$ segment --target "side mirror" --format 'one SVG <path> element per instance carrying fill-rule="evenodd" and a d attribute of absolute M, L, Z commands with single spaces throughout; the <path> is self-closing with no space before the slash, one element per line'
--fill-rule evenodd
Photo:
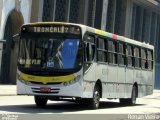
<path fill-rule="evenodd" d="M 19 40 L 18 36 L 19 38 L 20 36 L 20 34 L 16 34 L 12 36 L 14 42 L 18 42 Z"/>

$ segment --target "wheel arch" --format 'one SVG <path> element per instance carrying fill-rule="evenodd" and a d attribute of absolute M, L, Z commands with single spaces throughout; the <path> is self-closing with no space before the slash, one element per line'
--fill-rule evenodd
<path fill-rule="evenodd" d="M 94 88 L 97 84 L 99 86 L 100 90 L 100 96 L 102 99 L 102 83 L 100 79 L 99 78 L 96 82 Z"/>
<path fill-rule="evenodd" d="M 134 87 L 135 85 L 136 89 L 136 97 L 138 97 L 138 83 L 136 81 L 133 86 Z"/>

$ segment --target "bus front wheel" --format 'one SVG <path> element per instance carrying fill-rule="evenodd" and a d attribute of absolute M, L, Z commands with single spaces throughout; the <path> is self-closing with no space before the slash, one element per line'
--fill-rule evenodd
<path fill-rule="evenodd" d="M 92 100 L 91 98 L 89 102 L 91 110 L 92 109 L 98 109 L 99 108 L 100 96 L 100 89 L 99 85 L 96 85 L 94 89 L 93 96 Z"/>
<path fill-rule="evenodd" d="M 42 107 L 46 106 L 48 99 L 46 97 L 42 96 L 34 96 L 34 99 L 37 106 Z"/>

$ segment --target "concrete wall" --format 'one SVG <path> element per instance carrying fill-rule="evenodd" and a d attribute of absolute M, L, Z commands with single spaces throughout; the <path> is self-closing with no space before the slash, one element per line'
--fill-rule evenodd
<path fill-rule="evenodd" d="M 0 0 L 0 40 L 4 40 L 5 30 L 5 26 L 6 28 L 7 21 L 10 15 L 11 21 L 10 21 L 12 25 L 11 27 L 14 28 L 10 31 L 14 32 L 11 34 L 15 34 L 15 30 L 16 31 L 20 29 L 19 21 L 24 21 L 21 23 L 28 23 L 30 22 L 30 18 L 31 10 L 32 0 Z M 12 49 L 7 51 L 10 51 L 11 58 L 16 58 L 14 57 L 15 55 L 15 49 Z M 13 68 L 13 64 L 12 62 L 17 60 L 16 59 L 14 60 L 10 60 L 9 59 L 10 63 L 4 63 L 7 64 L 11 64 L 11 66 L 9 66 Z M 15 68 L 13 73 L 14 75 L 15 73 L 14 77 L 16 75 L 15 72 L 16 66 L 15 66 L 14 67 Z M 2 56 L 0 56 L 0 64 L 2 60 Z M 2 70 L 0 66 L 0 73 L 2 73 Z M 13 70 L 10 69 L 12 68 L 7 68 L 11 70 L 9 71 L 13 71 Z M 14 82 L 9 82 L 11 83 L 15 83 L 15 79 Z M 0 80 L 0 84 L 2 81 L 4 80 Z M 15 65 L 17 64 L 15 62 L 14 65 Z M 17 28 L 18 26 L 19 28 Z M 3 57 L 5 57 L 4 55 Z M 2 50 L 1 51 L 2 53 Z"/>
<path fill-rule="evenodd" d="M 3 45 L 4 41 L 2 40 L 0 40 L 0 64 L 2 60 L 2 55 Z M 0 73 L 1 71 L 1 63 L 0 65 Z"/>
<path fill-rule="evenodd" d="M 2 11 L 3 1 L 1 0 L 0 3 L 0 11 Z M 0 12 L 0 28 L 1 26 L 1 20 L 2 12 Z M 1 32 L 1 31 L 0 30 L 0 32 Z"/>
<path fill-rule="evenodd" d="M 155 87 L 156 89 L 160 89 L 160 64 L 156 64 L 155 71 Z"/>
<path fill-rule="evenodd" d="M 0 31 L 1 31 L 0 35 L 0 39 L 3 39 L 5 27 L 7 19 L 9 15 L 14 9 L 21 13 L 23 15 L 24 23 L 26 23 L 30 22 L 31 7 L 32 1 L 33 0 L 21 0 L 19 4 L 21 5 L 16 5 L 16 0 L 3 0 L 3 5 L 2 7 L 0 3 L 0 11 L 1 9 L 0 14 L 1 19 L 0 26 Z M 1 1 L 2 3 L 2 0 Z"/>
<path fill-rule="evenodd" d="M 32 9 L 31 13 L 30 22 L 41 22 L 42 21 L 43 7 L 44 0 L 33 0 L 32 2 L 31 11 Z"/>
<path fill-rule="evenodd" d="M 3 41 L 2 43 L 0 39 L 0 72 L 1 70 L 1 63 L 2 57 L 2 53 Z M 2 11 L 3 1 L 1 0 L 0 3 L 0 11 Z M 1 27 L 1 22 L 2 12 L 0 12 L 0 29 Z M 0 30 L 0 35 L 1 33 L 1 28 Z"/>

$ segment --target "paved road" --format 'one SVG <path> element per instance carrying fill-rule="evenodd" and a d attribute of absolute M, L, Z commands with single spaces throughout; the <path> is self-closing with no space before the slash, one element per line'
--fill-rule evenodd
<path fill-rule="evenodd" d="M 85 106 L 79 105 L 81 104 L 77 104 L 70 102 L 61 102 L 49 101 L 46 107 L 44 108 L 37 108 L 35 105 L 34 100 L 32 96 L 0 96 L 0 114 L 7 113 L 25 114 L 28 113 L 48 114 L 58 113 L 73 114 L 117 114 L 149 114 L 156 113 L 156 114 L 160 113 L 160 91 L 155 91 L 154 94 L 143 98 L 139 98 L 137 101 L 137 104 L 134 106 L 123 106 L 119 104 L 118 100 L 113 100 L 111 101 L 103 99 L 100 104 L 100 109 L 96 110 L 90 110 Z"/>
<path fill-rule="evenodd" d="M 134 106 L 124 106 L 119 104 L 118 100 L 110 100 L 102 99 L 100 104 L 100 108 L 97 110 L 90 110 L 85 106 L 78 104 L 70 102 L 61 102 L 49 101 L 46 107 L 42 108 L 39 108 L 35 106 L 34 100 L 32 96 L 16 96 L 14 93 L 12 96 L 2 95 L 0 97 L 0 120 L 4 114 L 28 114 L 37 115 L 38 114 L 38 120 L 45 119 L 50 115 L 57 115 L 62 114 L 59 116 L 51 116 L 50 118 L 53 120 L 54 117 L 57 120 L 57 117 L 63 117 L 58 119 L 59 120 L 64 120 L 62 119 L 68 120 L 72 120 L 71 118 L 75 119 L 75 118 L 81 118 L 84 120 L 86 119 L 82 118 L 83 117 L 87 117 L 88 114 L 89 115 L 87 120 L 89 119 L 96 120 L 100 118 L 106 120 L 129 120 L 127 119 L 134 120 L 136 116 L 132 116 L 130 115 L 137 114 L 146 114 L 144 115 L 154 114 L 154 116 L 149 116 L 154 118 L 152 119 L 155 120 L 155 115 L 156 113 L 157 120 L 160 119 L 160 90 L 155 90 L 153 95 L 148 96 L 141 98 L 137 99 L 137 104 Z M 81 117 L 74 116 L 62 116 L 65 115 L 77 115 L 77 114 L 81 116 Z M 147 116 L 137 116 L 136 117 L 144 118 Z M 34 119 L 36 118 L 34 117 L 29 119 Z M 28 120 L 29 118 L 23 117 Z M 43 116 L 40 116 L 39 117 L 40 113 Z M 148 120 L 152 120 L 150 119 L 145 119 Z M 23 118 L 19 119 L 22 120 L 22 119 Z M 76 119 L 77 120 L 79 120 L 80 119 Z"/>

